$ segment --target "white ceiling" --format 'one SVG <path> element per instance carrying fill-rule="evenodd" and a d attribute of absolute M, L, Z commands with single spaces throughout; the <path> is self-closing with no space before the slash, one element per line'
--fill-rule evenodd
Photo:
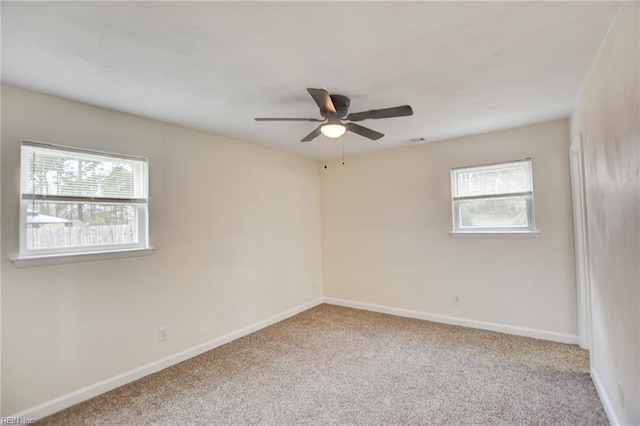
<path fill-rule="evenodd" d="M 38 3 L 2 1 L 2 80 L 8 83 L 154 119 L 164 121 L 316 159 L 323 158 L 322 137 L 308 143 L 298 142 L 318 124 L 303 122 L 254 122 L 253 117 L 321 117 L 305 88 L 322 88 L 351 97 L 351 112 L 411 104 L 415 116 L 360 122 L 387 135 L 375 142 L 350 133 L 344 145 L 348 155 L 401 146 L 401 140 L 420 137 L 433 141 L 568 116 L 618 6 L 610 2 L 457 2 L 170 2 Z M 329 158 L 342 154 L 338 143 L 327 141 Z"/>

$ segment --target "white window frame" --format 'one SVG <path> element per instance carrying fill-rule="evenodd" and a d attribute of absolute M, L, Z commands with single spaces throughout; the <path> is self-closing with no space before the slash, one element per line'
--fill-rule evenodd
<path fill-rule="evenodd" d="M 496 163 L 451 169 L 452 222 L 452 229 L 451 233 L 460 235 L 469 234 L 538 234 L 535 223 L 534 193 L 533 184 L 533 170 L 531 158 L 509 161 Z M 461 225 L 460 208 L 462 202 L 469 200 L 482 200 L 516 198 L 522 198 L 523 196 L 526 201 L 528 226 L 506 227 L 465 227 Z M 462 173 L 491 170 L 502 169 L 508 166 L 518 164 L 525 165 L 528 172 L 528 177 L 531 190 L 523 192 L 466 196 L 457 196 L 458 186 L 458 176 Z"/>
<path fill-rule="evenodd" d="M 99 151 L 24 140 L 21 146 L 21 181 L 24 174 L 22 172 L 28 160 L 22 155 L 24 146 L 42 147 L 58 151 L 63 151 L 101 157 L 106 160 L 123 159 L 136 161 L 142 163 L 142 176 L 136 177 L 139 181 L 136 185 L 143 185 L 145 197 L 141 198 L 119 198 L 80 196 L 68 196 L 29 194 L 22 194 L 22 181 L 20 182 L 19 255 L 14 261 L 34 259 L 87 255 L 85 260 L 101 259 L 105 257 L 96 257 L 95 254 L 125 253 L 130 252 L 151 251 L 149 244 L 149 231 L 148 186 L 149 182 L 148 158 L 117 154 Z M 136 229 L 138 236 L 136 243 L 122 244 L 109 244 L 86 246 L 63 247 L 44 249 L 27 249 L 27 220 L 29 204 L 35 200 L 40 201 L 66 202 L 137 205 L 137 218 Z M 23 266 L 32 266 L 28 263 Z"/>

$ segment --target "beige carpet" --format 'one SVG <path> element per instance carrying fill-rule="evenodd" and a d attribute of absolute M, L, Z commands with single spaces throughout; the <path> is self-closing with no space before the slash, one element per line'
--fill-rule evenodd
<path fill-rule="evenodd" d="M 386 315 L 327 305 L 322 305 L 287 320 L 165 370 L 43 419 L 42 424 L 70 425 L 89 424 L 165 424 L 169 425 L 200 424 L 234 425 L 239 424 L 299 425 L 355 424 L 359 425 L 422 424 L 576 424 L 606 424 L 607 420 L 589 375 L 587 353 L 575 346 Z"/>

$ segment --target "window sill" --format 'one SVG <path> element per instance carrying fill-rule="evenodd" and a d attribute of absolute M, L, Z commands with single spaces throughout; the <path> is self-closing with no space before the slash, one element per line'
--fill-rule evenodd
<path fill-rule="evenodd" d="M 539 231 L 525 232 L 498 232 L 493 231 L 489 232 L 450 232 L 451 238 L 460 238 L 483 239 L 511 239 L 532 238 L 536 238 L 540 233 Z"/>
<path fill-rule="evenodd" d="M 29 256 L 21 257 L 17 257 L 10 259 L 18 268 L 39 266 L 64 264 L 112 259 L 145 256 L 152 254 L 155 248 L 150 247 L 148 248 L 129 249 L 123 250 L 85 253 L 62 254 Z"/>

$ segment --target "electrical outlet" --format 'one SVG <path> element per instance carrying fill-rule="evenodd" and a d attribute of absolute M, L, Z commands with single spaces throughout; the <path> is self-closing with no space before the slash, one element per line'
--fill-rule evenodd
<path fill-rule="evenodd" d="M 160 343 L 161 342 L 168 340 L 168 328 L 166 327 L 160 327 L 158 335 Z"/>
<path fill-rule="evenodd" d="M 453 295 L 452 298 L 452 304 L 455 305 L 460 305 L 460 296 L 458 295 Z"/>
<path fill-rule="evenodd" d="M 618 390 L 618 396 L 619 402 L 621 407 L 624 407 L 624 391 L 622 383 L 619 380 L 617 384 Z"/>

